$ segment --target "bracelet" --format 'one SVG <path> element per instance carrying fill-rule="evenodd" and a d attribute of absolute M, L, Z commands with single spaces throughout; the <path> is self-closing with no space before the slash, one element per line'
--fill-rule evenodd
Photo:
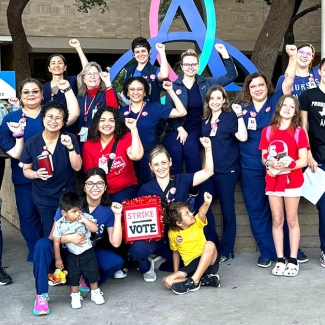
<path fill-rule="evenodd" d="M 66 93 L 68 91 L 72 89 L 70 85 L 69 87 L 63 90 L 61 90 L 62 93 Z"/>
<path fill-rule="evenodd" d="M 267 169 L 269 167 L 268 162 L 269 164 L 269 160 L 266 160 L 264 164 Z"/>
<path fill-rule="evenodd" d="M 240 113 L 240 114 L 235 115 L 237 116 L 237 119 L 243 118 L 243 114 Z"/>
<path fill-rule="evenodd" d="M 24 136 L 24 132 L 20 132 L 22 133 L 13 133 L 12 136 L 17 139 L 19 139 L 23 137 Z"/>
<path fill-rule="evenodd" d="M 75 147 L 74 146 L 71 148 L 67 148 L 68 151 L 71 152 L 75 151 Z"/>

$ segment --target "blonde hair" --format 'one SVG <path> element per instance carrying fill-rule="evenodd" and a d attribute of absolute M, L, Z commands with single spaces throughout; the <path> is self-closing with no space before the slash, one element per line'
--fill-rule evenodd
<path fill-rule="evenodd" d="M 86 88 L 87 88 L 84 82 L 84 77 L 89 71 L 92 67 L 98 68 L 97 69 L 100 74 L 102 71 L 102 70 L 101 66 L 97 63 L 92 61 L 85 65 L 85 66 L 79 74 L 78 74 L 77 78 L 78 92 L 78 96 L 84 97 L 86 94 Z M 99 76 L 100 80 L 100 90 L 101 92 L 105 91 L 106 87 L 105 83 Z"/>
<path fill-rule="evenodd" d="M 180 61 L 180 65 L 184 64 L 183 63 L 183 61 L 184 57 L 188 56 L 192 56 L 197 58 L 198 62 L 199 60 L 199 56 L 196 52 L 195 50 L 191 49 L 187 49 L 186 51 L 181 54 Z"/>

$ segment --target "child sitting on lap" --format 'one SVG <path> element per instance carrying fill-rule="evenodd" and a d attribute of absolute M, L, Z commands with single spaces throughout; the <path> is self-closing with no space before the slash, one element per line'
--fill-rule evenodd
<path fill-rule="evenodd" d="M 163 279 L 163 281 L 167 289 L 171 289 L 176 294 L 184 294 L 189 292 L 198 290 L 200 285 L 209 286 L 220 287 L 220 282 L 219 277 L 216 273 L 219 268 L 218 254 L 214 243 L 210 241 L 206 241 L 203 229 L 207 224 L 206 214 L 213 198 L 208 192 L 204 192 L 204 203 L 200 208 L 198 214 L 195 216 L 190 212 L 189 207 L 186 203 L 178 202 L 174 202 L 164 209 L 164 222 L 169 230 L 168 235 L 171 249 L 173 252 L 173 262 L 174 272 Z M 180 257 L 182 258 L 185 266 L 179 269 Z"/>
<path fill-rule="evenodd" d="M 80 232 L 85 235 L 87 239 L 86 243 L 80 246 L 72 243 L 67 243 L 68 252 L 66 258 L 66 268 L 68 272 L 67 282 L 71 287 L 71 304 L 73 309 L 81 308 L 81 302 L 82 298 L 78 287 L 81 274 L 90 282 L 91 294 L 91 299 L 97 304 L 103 304 L 105 301 L 99 288 L 97 282 L 100 278 L 96 256 L 90 238 L 92 232 L 96 232 L 98 228 L 96 221 L 92 216 L 86 213 L 82 213 L 82 203 L 81 199 L 76 193 L 68 192 L 61 196 L 59 205 L 62 213 L 62 217 L 56 221 L 55 228 L 53 234 L 55 261 L 56 268 L 63 270 L 64 266 L 61 258 L 60 247 L 60 238 L 64 235 Z"/>

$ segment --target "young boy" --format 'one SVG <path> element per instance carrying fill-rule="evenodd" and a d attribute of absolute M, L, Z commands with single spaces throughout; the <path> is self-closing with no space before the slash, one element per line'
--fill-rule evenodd
<path fill-rule="evenodd" d="M 219 263 L 218 256 L 215 244 L 210 241 L 206 241 L 203 230 L 207 223 L 206 214 L 213 198 L 208 192 L 204 192 L 204 203 L 200 208 L 198 214 L 195 216 L 190 212 L 189 207 L 186 203 L 178 202 L 173 202 L 165 209 L 164 216 L 164 222 L 169 230 L 168 235 L 171 249 L 173 252 L 173 260 L 174 272 L 163 279 L 165 285 L 167 289 L 171 289 L 175 293 L 181 295 L 189 292 L 198 290 L 200 285 L 209 286 L 220 287 L 219 277 L 216 273 L 219 268 Z M 182 258 L 185 266 L 179 269 L 180 257 Z"/>
<path fill-rule="evenodd" d="M 96 221 L 92 216 L 86 213 L 82 213 L 82 202 L 80 197 L 76 193 L 68 192 L 61 196 L 59 205 L 61 210 L 62 216 L 57 222 L 53 234 L 53 240 L 55 260 L 55 267 L 62 270 L 64 267 L 61 257 L 60 250 L 60 240 L 63 235 L 79 232 L 85 235 L 87 239 L 86 243 L 81 246 L 70 243 L 65 244 L 68 249 L 66 260 L 66 268 L 68 272 L 67 278 L 67 282 L 71 287 L 71 304 L 73 309 L 81 308 L 81 302 L 82 298 L 78 287 L 81 274 L 90 282 L 91 294 L 91 299 L 97 304 L 103 304 L 105 301 L 99 288 L 97 282 L 100 278 L 96 256 L 90 238 L 92 232 L 96 232 L 98 228 Z"/>

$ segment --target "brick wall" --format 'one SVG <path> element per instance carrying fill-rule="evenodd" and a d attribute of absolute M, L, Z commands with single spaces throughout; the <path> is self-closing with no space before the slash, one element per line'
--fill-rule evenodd
<path fill-rule="evenodd" d="M 300 202 L 299 211 L 299 218 L 301 230 L 301 234 L 300 247 L 305 248 L 319 248 L 318 225 L 318 216 L 317 209 L 309 202 L 302 198 Z M 252 236 L 249 222 L 239 185 L 237 183 L 235 198 L 236 197 L 237 232 L 235 248 L 235 252 L 257 252 L 257 247 L 255 241 Z M 15 200 L 14 191 L 11 179 L 11 172 L 10 161 L 7 159 L 5 175 L 0 195 L 3 201 L 2 214 L 8 220 L 18 228 L 19 228 L 19 222 Z M 218 236 L 222 236 L 222 218 L 218 202 L 216 201 L 213 205 L 212 209 L 215 216 Z"/>
<path fill-rule="evenodd" d="M 28 36 L 88 37 L 109 38 L 121 38 L 132 39 L 139 36 L 149 37 L 148 17 L 151 0 L 131 0 L 121 1 L 113 0 L 108 2 L 110 11 L 102 15 L 98 9 L 91 10 L 88 14 L 79 13 L 77 9 L 78 5 L 74 0 L 68 0 L 52 2 L 48 0 L 31 0 L 25 9 L 23 17 L 23 23 Z M 217 24 L 217 37 L 236 45 L 240 48 L 246 46 L 251 51 L 269 11 L 269 7 L 261 0 L 248 0 L 243 4 L 236 3 L 235 0 L 216 0 Z M 308 41 L 316 44 L 320 43 L 320 10 L 309 14 L 297 21 L 295 27 L 296 42 Z M 0 35 L 10 35 L 7 27 L 6 16 L 4 13 L 0 17 Z M 179 19 L 172 24 L 171 31 L 186 29 L 183 21 Z M 320 0 L 304 0 L 300 10 L 317 4 Z M 0 0 L 0 12 L 5 13 L 8 5 L 9 0 Z"/>

